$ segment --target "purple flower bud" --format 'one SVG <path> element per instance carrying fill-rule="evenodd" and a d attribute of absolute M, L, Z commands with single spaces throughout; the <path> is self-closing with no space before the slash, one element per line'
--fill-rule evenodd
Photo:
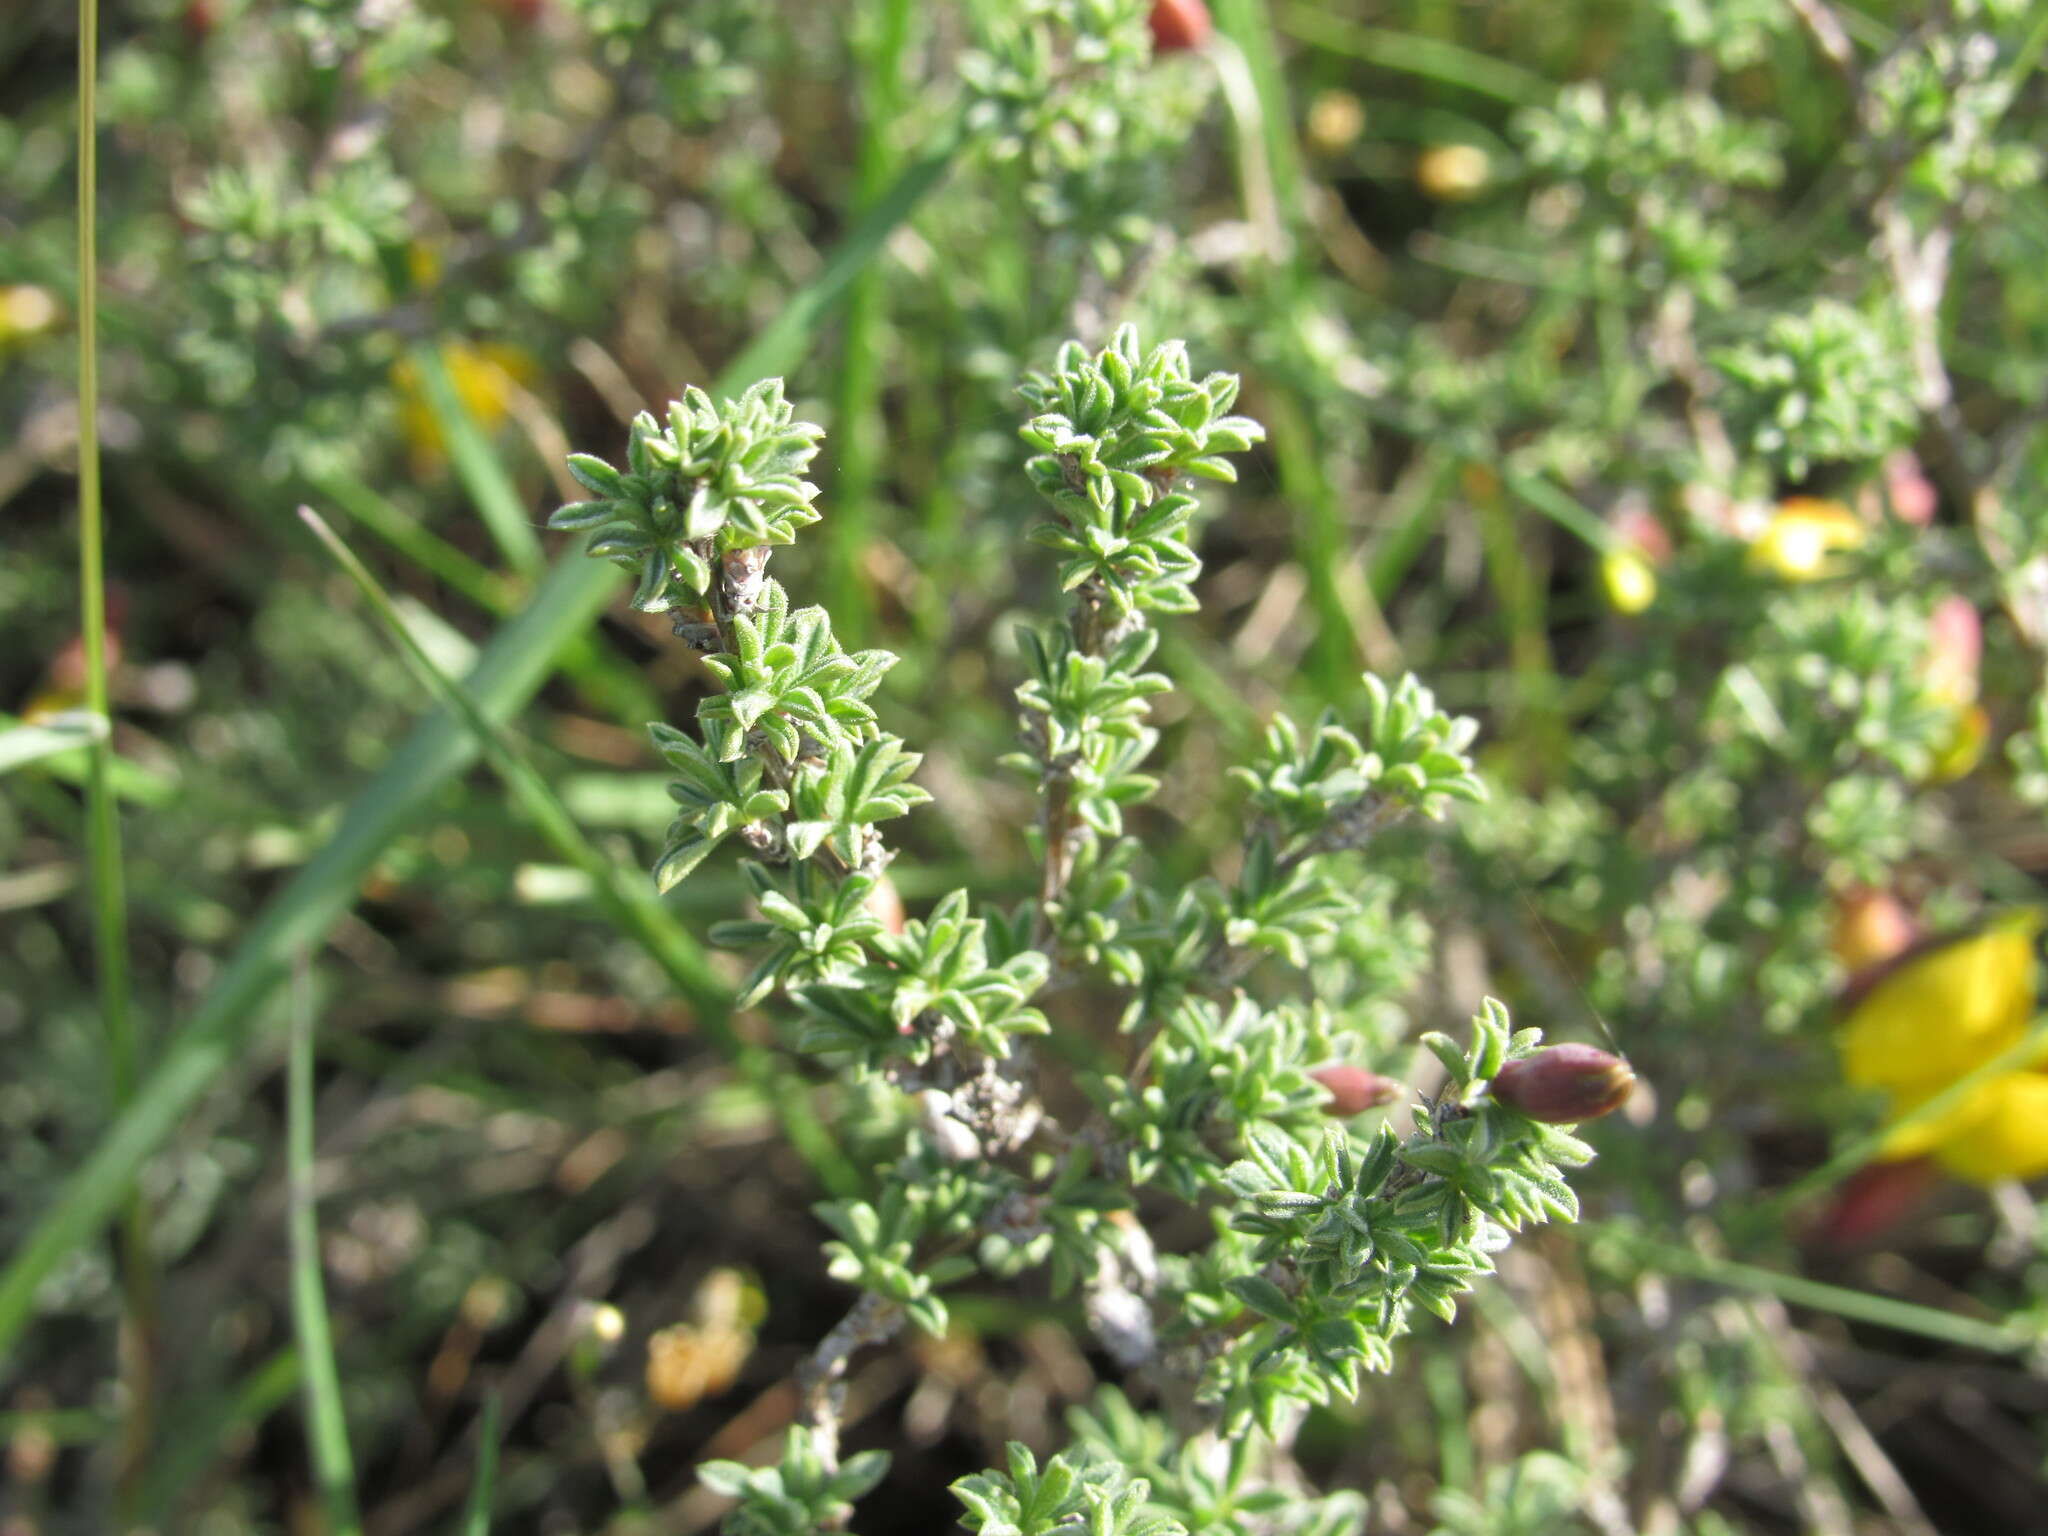
<path fill-rule="evenodd" d="M 1553 1124 L 1571 1124 L 1598 1118 L 1620 1107 L 1631 1094 L 1636 1077 L 1624 1060 L 1588 1044 L 1568 1043 L 1542 1049 L 1529 1056 L 1506 1063 L 1491 1081 L 1490 1093 L 1496 1101 L 1532 1119 Z"/>

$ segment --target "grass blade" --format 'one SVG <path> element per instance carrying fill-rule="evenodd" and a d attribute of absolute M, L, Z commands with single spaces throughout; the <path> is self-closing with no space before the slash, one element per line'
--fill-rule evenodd
<path fill-rule="evenodd" d="M 309 1452 L 327 1516 L 327 1528 L 337 1536 L 355 1536 L 360 1531 L 353 1466 L 324 1290 L 316 1208 L 314 1114 L 314 1021 L 307 962 L 302 954 L 294 981 L 287 1069 L 287 1153 L 288 1217 L 292 1310 L 308 1424 Z"/>
<path fill-rule="evenodd" d="M 489 1536 L 499 1448 L 500 1399 L 494 1394 L 485 1400 L 478 1436 L 478 1451 L 476 1471 L 462 1520 L 460 1536 Z"/>
<path fill-rule="evenodd" d="M 413 519 L 370 486 L 346 472 L 329 472 L 309 477 L 312 488 L 322 500 L 337 507 L 417 567 L 488 613 L 502 617 L 517 606 L 518 583 L 482 565 Z"/>
<path fill-rule="evenodd" d="M 682 994 L 698 1007 L 722 1019 L 730 999 L 693 940 L 667 917 L 644 878 L 629 879 L 587 840 L 547 781 L 468 692 L 441 671 L 401 616 L 391 598 L 354 553 L 311 508 L 300 507 L 300 517 L 355 586 L 425 689 L 469 731 L 488 765 L 498 775 L 518 805 L 560 855 L 585 875 L 612 919 L 644 944 Z M 643 901 L 635 897 L 640 887 L 650 892 Z"/>
<path fill-rule="evenodd" d="M 443 353 L 436 345 L 420 344 L 413 348 L 408 357 L 417 373 L 423 396 L 441 434 L 454 468 L 507 564 L 522 575 L 536 575 L 546 564 L 535 521 L 503 465 L 462 400 Z"/>
<path fill-rule="evenodd" d="M 884 272 L 877 263 L 864 268 L 850 288 L 844 320 L 832 424 L 836 464 L 831 488 L 832 514 L 827 521 L 821 598 L 843 642 L 851 649 L 864 643 L 875 605 L 860 570 L 861 557 L 871 536 L 875 493 L 884 457 L 879 399 L 887 324 Z M 864 212 L 885 192 L 894 161 L 894 129 L 903 106 L 904 67 L 913 14 L 911 0 L 873 0 L 872 35 L 855 45 L 861 68 L 864 117 L 854 196 L 855 209 Z M 860 12 L 852 10 L 849 26 L 860 27 Z"/>
<path fill-rule="evenodd" d="M 103 741 L 109 733 L 108 721 L 104 715 L 78 709 L 48 716 L 35 723 L 13 724 L 0 723 L 0 774 L 62 754 L 75 752 Z"/>
<path fill-rule="evenodd" d="M 1612 1244 L 1632 1264 L 1646 1270 L 1690 1277 L 1734 1290 L 1772 1296 L 1784 1302 L 1943 1343 L 1999 1354 L 2021 1353 L 2040 1347 L 2041 1327 L 2021 1316 L 2000 1322 L 1969 1317 L 1892 1297 L 1848 1288 L 1708 1255 L 1678 1244 L 1656 1240 L 1611 1222 L 1597 1231 L 1598 1240 Z"/>
<path fill-rule="evenodd" d="M 1554 96 L 1554 87 L 1541 75 L 1442 40 L 1409 32 L 1358 24 L 1296 2 L 1279 11 L 1279 26 L 1298 41 L 1381 68 L 1438 80 L 1517 106 L 1545 106 Z"/>
<path fill-rule="evenodd" d="M 454 715 L 442 710 L 423 722 L 355 799 L 330 841 L 264 910 L 136 1096 L 67 1181 L 0 1275 L 0 1359 L 9 1355 L 32 1315 L 36 1290 L 62 1259 L 95 1235 L 115 1208 L 133 1175 L 222 1071 L 242 1058 L 254 1012 L 283 980 L 291 955 L 318 944 L 333 921 L 351 905 L 361 880 L 385 845 L 477 753 L 473 739 Z M 622 579 L 615 569 L 578 552 L 559 561 L 542 582 L 529 606 L 495 635 L 466 684 L 486 720 L 509 719 L 548 674 L 559 651 L 592 624 Z M 892 232 L 943 178 L 961 147 L 957 135 L 912 164 L 816 276 L 714 383 L 718 393 L 734 394 L 761 376 L 789 370 L 801 358 L 821 319 Z"/>
<path fill-rule="evenodd" d="M 97 96 L 98 0 L 80 0 L 77 101 L 79 554 L 87 713 L 102 725 L 86 744 L 87 841 L 97 992 L 105 1033 L 111 1103 L 118 1114 L 137 1091 L 140 1050 L 132 1011 L 127 908 L 118 803 L 112 782 L 102 493 L 98 427 Z M 124 1514 L 131 1514 L 147 1464 L 153 1435 L 156 1362 L 156 1276 L 146 1209 L 129 1179 L 122 1179 L 109 1202 L 125 1204 L 120 1245 L 122 1300 L 120 1367 L 126 1397 L 117 1486 Z"/>
<path fill-rule="evenodd" d="M 1267 8 L 1260 0 L 1217 0 L 1217 23 L 1222 34 L 1236 47 L 1237 59 L 1216 48 L 1217 66 L 1229 108 L 1235 117 L 1252 119 L 1263 149 L 1263 166 L 1278 220 L 1289 237 L 1297 235 L 1310 219 L 1304 191 L 1305 177 L 1283 71 Z"/>
<path fill-rule="evenodd" d="M 310 480 L 321 500 L 332 504 L 412 563 L 493 616 L 503 619 L 518 611 L 523 592 L 522 582 L 490 570 L 426 529 L 368 485 L 344 473 L 327 473 Z M 616 650 L 605 644 L 601 632 L 593 630 L 571 640 L 555 657 L 555 666 L 589 701 L 635 729 L 661 712 L 658 696 Z"/>
<path fill-rule="evenodd" d="M 116 797 L 143 805 L 161 805 L 175 796 L 180 788 L 177 779 L 116 755 L 106 763 L 109 786 Z M 70 734 L 62 747 L 43 756 L 35 746 L 42 738 L 23 735 L 13 750 L 33 752 L 36 772 L 74 784 L 88 783 L 91 771 L 83 735 Z M 33 725 L 0 711 L 0 743 L 15 742 L 17 731 L 70 730 L 59 721 L 86 715 L 82 710 L 44 719 Z M 29 765 L 27 755 L 0 763 L 0 773 Z M 111 724 L 102 720 L 95 728 L 104 732 Z M 0 752 L 10 750 L 0 745 Z"/>
<path fill-rule="evenodd" d="M 664 905 L 643 872 L 625 870 L 591 844 L 554 789 L 505 730 L 488 718 L 463 687 L 441 671 L 404 622 L 391 599 L 361 561 L 314 511 L 301 507 L 300 516 L 354 584 L 422 684 L 439 704 L 460 718 L 517 804 L 562 858 L 584 875 L 613 925 L 639 944 L 698 1013 L 698 1021 L 781 1118 L 786 1132 L 829 1189 L 844 1195 L 859 1185 L 850 1164 L 809 1109 L 800 1083 L 782 1071 L 771 1053 L 742 1041 L 729 1020 L 731 996 L 710 967 L 702 950 Z"/>
<path fill-rule="evenodd" d="M 191 1489 L 219 1459 L 223 1450 L 283 1406 L 299 1384 L 300 1364 L 296 1349 L 286 1348 L 271 1355 L 236 1387 L 181 1398 L 177 1416 L 168 1422 L 163 1449 L 151 1467 L 141 1506 L 141 1515 L 131 1529 L 182 1530 L 175 1518 L 179 1505 Z"/>

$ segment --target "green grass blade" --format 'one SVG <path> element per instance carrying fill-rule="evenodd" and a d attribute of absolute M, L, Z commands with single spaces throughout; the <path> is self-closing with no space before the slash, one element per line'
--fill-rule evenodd
<path fill-rule="evenodd" d="M 109 785 L 116 798 L 147 806 L 164 804 L 179 792 L 178 779 L 128 759 L 114 756 L 106 764 Z M 77 735 L 71 736 L 63 749 L 36 758 L 35 771 L 69 783 L 83 785 L 89 781 L 91 767 L 85 747 Z M 15 717 L 0 711 L 0 731 L 10 736 L 18 729 L 47 729 L 56 723 L 47 719 L 34 728 Z M 12 762 L 6 768 L 27 767 L 27 762 Z M 24 738 L 24 746 L 37 738 Z"/>
<path fill-rule="evenodd" d="M 422 723 L 352 803 L 330 842 L 266 907 L 129 1106 L 65 1183 L 0 1275 L 0 1357 L 8 1356 L 33 1313 L 36 1290 L 61 1260 L 99 1232 L 136 1172 L 216 1078 L 243 1055 L 255 1011 L 283 980 L 291 955 L 319 944 L 333 921 L 351 905 L 363 877 L 384 847 L 476 753 L 474 741 L 456 717 L 443 710 Z M 532 695 L 564 646 L 591 625 L 620 582 L 617 570 L 578 551 L 560 561 L 541 583 L 528 607 L 495 635 L 467 681 L 468 691 L 488 720 L 506 720 Z M 715 382 L 716 391 L 730 396 L 764 375 L 788 371 L 800 360 L 825 313 L 915 206 L 939 184 L 959 151 L 957 136 L 911 165 L 817 275 Z"/>
<path fill-rule="evenodd" d="M 388 499 L 356 478 L 340 472 L 311 478 L 313 488 L 399 554 L 493 616 L 505 618 L 518 610 L 522 584 L 488 569 L 419 524 Z M 606 711 L 635 730 L 660 714 L 660 700 L 635 669 L 606 642 L 601 632 L 593 631 L 572 640 L 556 657 L 556 666 L 591 704 Z"/>
<path fill-rule="evenodd" d="M 1223 35 L 1236 44 L 1245 74 L 1256 95 L 1255 112 L 1272 194 L 1279 217 L 1289 234 L 1298 234 L 1310 218 L 1304 191 L 1305 177 L 1285 80 L 1265 0 L 1217 0 L 1217 23 Z M 1232 113 L 1244 111 L 1251 105 L 1240 102 L 1227 73 L 1223 79 Z M 1219 71 L 1229 68 L 1223 59 L 1217 59 Z"/>
<path fill-rule="evenodd" d="M 805 352 L 823 318 L 842 298 L 851 284 L 879 253 L 890 236 L 950 172 L 966 141 L 958 128 L 940 136 L 934 147 L 904 169 L 886 194 L 847 236 L 817 275 L 780 310 L 776 317 L 722 373 L 713 393 L 733 394 L 760 378 L 788 371 Z"/>
<path fill-rule="evenodd" d="M 524 575 L 536 575 L 546 563 L 534 518 L 489 441 L 464 404 L 440 348 L 421 343 L 408 354 L 422 386 L 422 394 L 437 424 L 457 475 L 510 568 Z"/>
<path fill-rule="evenodd" d="M 223 1450 L 270 1416 L 288 1400 L 299 1384 L 300 1366 L 296 1349 L 285 1348 L 270 1356 L 233 1389 L 182 1397 L 176 1417 L 167 1420 L 164 1449 L 152 1465 L 134 1529 L 174 1530 L 184 1528 L 173 1518 L 188 1490 L 219 1460 Z"/>
<path fill-rule="evenodd" d="M 1315 617 L 1314 637 L 1305 667 L 1319 699 L 1334 703 L 1350 698 L 1370 657 L 1367 641 L 1344 602 L 1338 572 L 1348 556 L 1344 510 L 1306 412 L 1292 392 L 1276 389 L 1267 407 L 1268 424 L 1282 495 L 1298 512 L 1299 526 L 1295 544 L 1297 558 L 1306 576 L 1309 606 Z M 1375 612 L 1370 617 L 1383 632 L 1384 620 Z"/>
<path fill-rule="evenodd" d="M 1633 1267 L 1694 1278 L 1734 1290 L 1772 1296 L 1784 1302 L 1948 1344 L 2002 1354 L 2021 1353 L 2038 1348 L 2043 1341 L 2040 1325 L 2016 1318 L 2006 1323 L 1974 1318 L 1895 1298 L 1834 1285 L 1701 1253 L 1691 1248 L 1654 1239 L 1612 1224 L 1599 1230 L 1598 1241 L 1613 1244 Z"/>
<path fill-rule="evenodd" d="M 1546 105 L 1555 94 L 1552 84 L 1540 75 L 1439 39 L 1351 22 L 1297 2 L 1279 11 L 1278 26 L 1298 41 L 1381 68 L 1442 81 L 1516 106 Z"/>
<path fill-rule="evenodd" d="M 490 614 L 502 616 L 517 606 L 516 583 L 490 570 L 419 523 L 370 486 L 343 471 L 309 476 L 309 483 L 322 500 L 343 510 L 348 516 L 416 566 Z"/>
<path fill-rule="evenodd" d="M 884 457 L 879 400 L 887 325 L 885 276 L 879 264 L 870 264 L 853 280 L 847 300 L 832 421 L 835 467 L 830 491 L 831 514 L 824 524 L 825 548 L 821 598 L 843 643 L 851 650 L 864 643 L 873 619 L 873 601 L 860 572 L 860 560 L 872 534 L 874 496 Z M 854 193 L 855 209 L 865 212 L 885 193 L 895 159 L 892 134 L 903 107 L 904 67 L 914 10 L 911 0 L 872 0 L 872 35 L 857 51 L 861 68 L 864 117 Z M 858 12 L 851 12 L 850 26 L 859 26 Z"/>
<path fill-rule="evenodd" d="M 88 850 L 99 1001 L 105 1027 L 114 1102 L 123 1104 L 134 1090 L 138 1055 L 130 1004 L 126 909 L 118 808 L 108 780 L 111 749 L 103 516 L 98 427 L 96 192 L 96 95 L 98 0 L 79 0 L 79 80 L 77 156 L 79 301 L 77 322 L 79 498 L 78 545 L 87 714 L 101 723 L 87 743 Z"/>
<path fill-rule="evenodd" d="M 314 1023 L 310 984 L 302 957 L 293 989 L 287 1069 L 287 1147 L 288 1227 L 294 1331 L 302 1367 L 302 1391 L 307 1414 L 310 1457 L 333 1536 L 353 1536 L 361 1530 L 356 1504 L 354 1471 L 324 1289 L 316 1207 L 314 1113 Z"/>
<path fill-rule="evenodd" d="M 163 1052 L 152 1074 L 71 1177 L 0 1276 L 0 1354 L 9 1353 L 32 1312 L 36 1287 L 65 1256 L 92 1237 L 120 1202 L 133 1175 L 218 1076 L 244 1054 L 254 1012 L 284 980 L 291 955 L 318 946 L 332 922 L 351 905 L 363 877 L 384 847 L 429 799 L 474 757 L 474 747 L 458 721 L 441 714 L 422 723 L 351 805 L 331 840 L 264 909 L 212 987 Z M 508 716 L 539 686 L 560 646 L 592 624 L 615 586 L 611 569 L 579 557 L 563 561 L 541 587 L 533 604 L 499 632 L 470 676 L 473 694 L 494 719 Z"/>
<path fill-rule="evenodd" d="M 389 595 L 343 541 L 309 508 L 300 508 L 301 517 L 355 585 L 422 684 L 439 704 L 460 718 L 519 807 L 561 857 L 585 876 L 610 921 L 644 950 L 697 1011 L 698 1022 L 779 1115 L 790 1139 L 832 1192 L 846 1195 L 859 1185 L 850 1163 L 809 1108 L 800 1083 L 782 1072 L 771 1053 L 742 1041 L 730 1022 L 731 995 L 711 968 L 702 949 L 661 902 L 648 878 L 641 871 L 624 869 L 590 843 L 554 789 L 507 732 L 488 718 L 464 688 L 441 671 L 404 622 Z"/>
<path fill-rule="evenodd" d="M 499 1428 L 500 1402 L 495 1394 L 485 1399 L 477 1440 L 478 1448 L 476 1471 L 462 1519 L 461 1536 L 489 1536 L 492 1506 L 494 1500 L 500 1432 Z"/>
<path fill-rule="evenodd" d="M 0 721 L 0 775 L 66 753 L 77 753 L 106 739 L 110 731 L 105 715 L 77 709 L 50 716 L 35 724 L 10 724 Z"/>
<path fill-rule="evenodd" d="M 1446 495 L 1456 476 L 1456 459 L 1434 447 L 1424 448 L 1416 469 L 1407 474 L 1388 501 L 1367 558 L 1366 582 L 1375 600 L 1383 606 L 1392 602 L 1404 580 L 1442 524 Z"/>
<path fill-rule="evenodd" d="M 132 1101 L 141 1069 L 139 1036 L 132 1009 L 127 905 L 119 809 L 112 773 L 103 512 L 98 421 L 97 104 L 99 0 L 79 0 L 77 133 L 79 561 L 87 713 L 102 725 L 85 746 L 89 887 L 98 1000 L 105 1032 L 110 1098 L 117 1114 Z M 132 1515 L 147 1467 L 154 1436 L 157 1348 L 156 1275 L 147 1210 L 130 1179 L 109 1193 L 123 1206 L 119 1252 L 122 1298 L 120 1366 L 125 1396 L 117 1494 L 124 1518 Z"/>
<path fill-rule="evenodd" d="M 520 808 L 562 857 L 586 876 L 612 920 L 641 942 L 691 1004 L 721 1020 L 731 1001 L 694 941 L 673 922 L 655 898 L 637 899 L 636 892 L 653 889 L 644 876 L 627 877 L 586 839 L 547 781 L 468 692 L 442 672 L 402 618 L 389 595 L 343 541 L 312 509 L 301 507 L 300 516 L 359 591 L 420 682 L 442 708 L 459 718 Z"/>

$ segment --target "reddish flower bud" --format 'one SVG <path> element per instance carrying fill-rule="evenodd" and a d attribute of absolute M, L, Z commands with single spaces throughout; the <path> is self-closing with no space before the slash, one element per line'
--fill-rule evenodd
<path fill-rule="evenodd" d="M 1155 0 L 1148 17 L 1156 54 L 1198 49 L 1208 40 L 1212 29 L 1211 17 L 1203 0 Z"/>
<path fill-rule="evenodd" d="M 1595 1119 L 1620 1107 L 1629 1098 L 1636 1078 L 1624 1060 L 1588 1044 L 1568 1043 L 1539 1050 L 1533 1055 L 1507 1063 L 1491 1081 L 1490 1093 L 1497 1102 L 1545 1123 L 1568 1124 Z"/>
<path fill-rule="evenodd" d="M 1972 603 L 1966 598 L 1952 593 L 1937 602 L 1929 618 L 1929 645 L 1924 675 L 1930 688 L 1945 700 L 1964 706 L 1976 700 L 1983 649 L 1982 620 Z"/>
<path fill-rule="evenodd" d="M 902 935 L 906 922 L 906 910 L 900 894 L 890 878 L 885 874 L 880 876 L 864 903 L 866 909 L 882 926 L 884 931 L 892 935 Z"/>
<path fill-rule="evenodd" d="M 1921 937 L 1918 923 L 1900 900 L 1887 890 L 1864 887 L 1845 892 L 1836 902 L 1830 944 L 1833 954 L 1851 974 L 1857 973 L 1904 952 Z"/>
<path fill-rule="evenodd" d="M 1404 1094 L 1403 1084 L 1353 1065 L 1340 1063 L 1313 1070 L 1309 1075 L 1331 1095 L 1323 1108 L 1331 1117 L 1348 1118 L 1396 1101 Z"/>
<path fill-rule="evenodd" d="M 1807 1223 L 1801 1235 L 1808 1242 L 1829 1250 L 1871 1242 L 1886 1235 L 1922 1205 L 1940 1176 L 1931 1158 L 1923 1157 L 1874 1163 L 1857 1171 L 1837 1189 L 1827 1206 Z"/>
<path fill-rule="evenodd" d="M 1925 474 L 1916 455 L 1910 450 L 1901 450 L 1888 456 L 1883 464 L 1883 475 L 1887 494 L 1894 512 L 1901 520 L 1918 527 L 1929 526 L 1938 510 L 1939 497 L 1935 487 Z"/>
<path fill-rule="evenodd" d="M 1634 552 L 1653 565 L 1663 564 L 1673 554 L 1673 541 L 1669 530 L 1650 508 L 1646 499 L 1637 494 L 1623 499 L 1616 507 L 1609 520 L 1618 543 Z"/>

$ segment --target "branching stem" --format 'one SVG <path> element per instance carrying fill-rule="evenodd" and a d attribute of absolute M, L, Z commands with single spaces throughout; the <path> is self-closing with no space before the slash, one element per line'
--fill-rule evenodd
<path fill-rule="evenodd" d="M 865 1292 L 817 1346 L 798 1372 L 797 1383 L 803 1421 L 813 1431 L 815 1447 L 826 1468 L 837 1469 L 840 1419 L 844 1404 L 845 1378 L 852 1356 L 862 1348 L 887 1341 L 900 1331 L 906 1318 L 901 1307 L 873 1292 Z"/>

